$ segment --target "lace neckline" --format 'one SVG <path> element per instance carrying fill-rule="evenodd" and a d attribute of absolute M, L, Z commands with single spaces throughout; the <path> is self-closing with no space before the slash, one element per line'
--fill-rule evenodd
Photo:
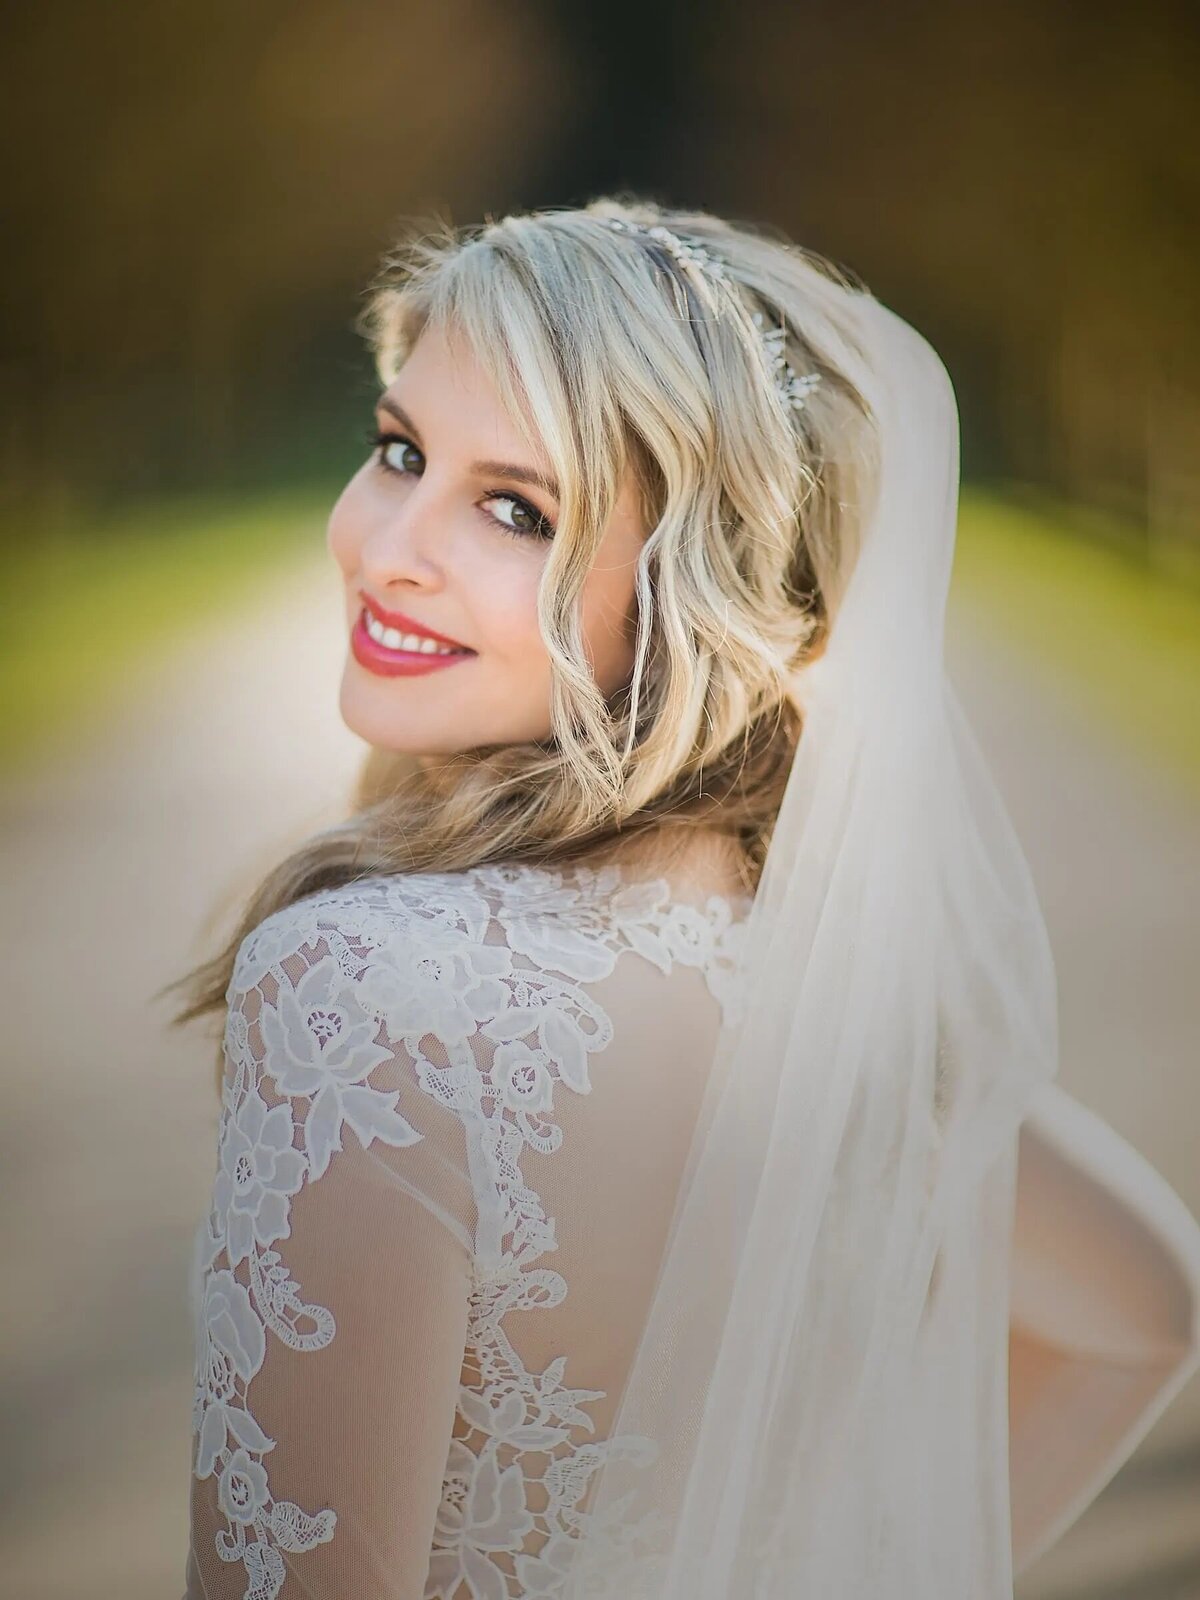
<path fill-rule="evenodd" d="M 456 869 L 426 869 L 413 872 L 379 872 L 354 881 L 350 887 L 371 883 L 478 884 L 496 891 L 508 887 L 518 891 L 531 910 L 566 910 L 579 903 L 578 894 L 583 891 L 589 910 L 595 910 L 608 894 L 647 896 L 662 910 L 673 912 L 682 908 L 716 911 L 727 925 L 745 920 L 756 897 L 749 891 L 724 891 L 689 879 L 685 888 L 666 873 L 647 873 L 634 862 L 610 860 L 595 864 L 585 861 L 558 863 L 519 862 L 477 865 Z M 574 891 L 573 899 L 564 899 L 564 891 Z"/>

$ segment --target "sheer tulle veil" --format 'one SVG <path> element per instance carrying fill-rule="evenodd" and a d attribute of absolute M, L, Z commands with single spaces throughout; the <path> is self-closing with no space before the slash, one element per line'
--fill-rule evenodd
<path fill-rule="evenodd" d="M 944 616 L 959 505 L 958 414 L 950 378 L 928 342 L 868 293 L 847 289 L 857 336 L 835 355 L 871 406 L 881 460 L 856 565 L 822 655 L 793 682 L 806 721 L 742 947 L 739 1005 L 721 1033 L 653 1299 L 611 1436 L 618 1441 L 593 1478 L 571 1549 L 542 1555 L 563 1565 L 562 1600 L 1011 1600 L 1007 1392 L 1008 1273 L 1018 1129 L 1037 1088 L 1057 1071 L 1057 1013 L 1053 963 L 1034 887 L 1002 802 L 944 670 Z"/>

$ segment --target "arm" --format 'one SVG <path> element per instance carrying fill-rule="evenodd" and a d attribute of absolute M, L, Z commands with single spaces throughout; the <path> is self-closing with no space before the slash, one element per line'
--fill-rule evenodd
<path fill-rule="evenodd" d="M 314 955 L 288 950 L 253 983 L 231 990 L 218 1160 L 211 1214 L 200 1231 L 193 1289 L 197 1350 L 187 1600 L 254 1595 L 270 1600 L 421 1599 L 453 1427 L 466 1331 L 473 1220 L 461 1122 L 422 1089 L 412 1061 L 365 1008 L 325 944 Z"/>
<path fill-rule="evenodd" d="M 1010 1466 L 1014 1567 L 1018 1574 L 1060 1537 L 1112 1478 L 1200 1363 L 1200 1227 L 1162 1177 L 1100 1118 L 1052 1084 L 1043 1089 L 1020 1134 L 1011 1282 L 1009 1361 Z"/>

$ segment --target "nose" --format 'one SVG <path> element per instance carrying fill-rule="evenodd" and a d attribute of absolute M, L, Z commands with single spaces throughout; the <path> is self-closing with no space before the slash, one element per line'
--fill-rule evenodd
<path fill-rule="evenodd" d="M 406 586 L 431 591 L 445 584 L 457 534 L 467 513 L 461 481 L 428 465 L 420 475 L 408 475 L 399 482 L 383 483 L 380 494 L 369 494 L 364 532 L 357 559 L 366 583 L 380 592 L 387 586 Z"/>
<path fill-rule="evenodd" d="M 448 509 L 439 499 L 436 489 L 423 478 L 412 484 L 402 498 L 391 496 L 369 529 L 359 551 L 363 580 L 378 593 L 386 588 L 405 585 L 432 592 L 445 584 L 444 562 Z"/>
<path fill-rule="evenodd" d="M 364 539 L 358 560 L 366 586 L 379 592 L 397 587 L 427 590 L 440 589 L 445 583 L 445 572 L 434 553 L 434 543 L 416 528 L 406 506 L 402 512 L 386 515 Z"/>

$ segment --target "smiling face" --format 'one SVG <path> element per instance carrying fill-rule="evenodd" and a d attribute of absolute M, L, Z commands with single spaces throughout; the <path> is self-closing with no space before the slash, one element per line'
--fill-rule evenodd
<path fill-rule="evenodd" d="M 536 597 L 560 508 L 546 458 L 534 457 L 501 406 L 489 379 L 465 343 L 431 327 L 422 334 L 378 405 L 378 447 L 345 488 L 331 512 L 326 543 L 344 578 L 349 647 L 340 694 L 340 712 L 348 727 L 373 746 L 420 756 L 544 738 L 551 732 L 551 666 L 537 620 Z M 633 475 L 628 468 L 582 593 L 583 638 L 595 679 L 606 698 L 628 681 L 634 660 L 635 563 L 647 532 Z M 422 631 L 457 648 L 454 654 L 434 653 Z"/>

